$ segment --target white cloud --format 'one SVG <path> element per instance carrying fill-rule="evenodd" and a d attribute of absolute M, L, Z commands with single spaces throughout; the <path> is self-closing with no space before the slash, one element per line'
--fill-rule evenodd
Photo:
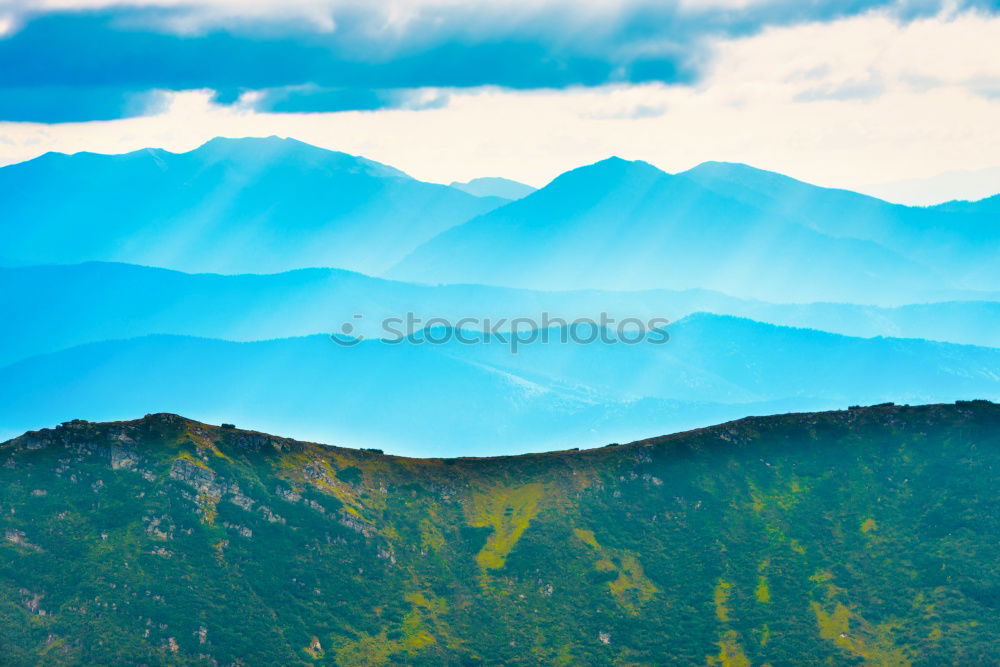
<path fill-rule="evenodd" d="M 0 38 L 12 33 L 15 29 L 17 25 L 16 21 L 13 15 L 4 14 L 0 13 Z"/>
<path fill-rule="evenodd" d="M 828 23 L 769 29 L 755 37 L 719 43 L 710 73 L 694 87 L 651 85 L 522 92 L 488 88 L 448 92 L 451 101 L 443 108 L 326 114 L 258 114 L 246 109 L 214 107 L 207 93 L 176 94 L 168 111 L 158 116 L 117 121 L 58 125 L 0 124 L 0 163 L 19 161 L 48 150 L 118 152 L 154 145 L 184 151 L 215 135 L 246 136 L 283 135 L 384 161 L 430 181 L 447 182 L 485 175 L 506 176 L 539 185 L 564 170 L 614 154 L 649 161 L 673 172 L 710 159 L 745 162 L 827 185 L 861 188 L 868 184 L 928 177 L 949 170 L 977 170 L 1000 165 L 1000 96 L 984 94 L 987 84 L 1000 82 L 1000 19 L 974 13 L 923 19 L 902 25 L 880 13 Z M 939 180 L 938 200 L 951 198 L 946 181 Z M 443 91 L 426 90 L 419 93 L 431 98 Z"/>

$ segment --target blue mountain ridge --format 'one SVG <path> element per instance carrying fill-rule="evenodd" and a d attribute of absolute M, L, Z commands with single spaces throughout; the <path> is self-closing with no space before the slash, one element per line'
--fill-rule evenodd
<path fill-rule="evenodd" d="M 619 321 L 628 318 L 677 320 L 696 311 L 742 316 L 759 321 L 808 328 L 861 337 L 888 336 L 1000 347 L 1000 301 L 954 301 L 885 308 L 832 303 L 778 304 L 735 298 L 708 290 L 615 292 L 588 290 L 549 292 L 471 285 L 428 286 L 391 281 L 337 269 L 306 269 L 271 275 L 190 274 L 124 264 L 90 263 L 77 265 L 0 268 L 0 311 L 6 315 L 6 325 L 0 329 L 0 367 L 28 357 L 90 342 L 154 334 L 172 334 L 249 341 L 336 332 L 345 321 L 353 326 L 352 333 L 370 338 L 386 336 L 380 322 L 412 312 L 424 322 L 436 317 L 454 323 L 465 317 L 507 321 L 526 316 L 541 325 L 542 313 L 570 322 L 582 318 L 598 319 L 603 312 Z"/>
<path fill-rule="evenodd" d="M 476 197 L 449 187 L 417 181 L 399 170 L 359 157 L 322 149 L 295 140 L 272 137 L 264 139 L 215 139 L 186 154 L 150 148 L 123 155 L 50 154 L 0 169 L 0 198 L 5 203 L 0 225 L 0 265 L 21 265 L 91 261 L 118 261 L 199 272 L 264 273 L 328 265 L 378 274 L 434 234 L 504 203 L 505 199 Z"/>
<path fill-rule="evenodd" d="M 646 163 L 612 158 L 568 172 L 514 201 L 423 182 L 371 160 L 272 137 L 267 139 L 215 139 L 186 154 L 150 149 L 118 156 L 52 154 L 0 169 L 5 214 L 0 224 L 0 356 L 0 427 L 7 435 L 69 418 L 116 419 L 165 410 L 318 440 L 410 449 L 415 454 L 516 452 L 642 437 L 759 413 L 835 408 L 857 403 L 948 401 L 997 397 L 1000 367 L 1000 280 L 994 280 L 1000 198 L 910 208 L 736 164 L 708 163 L 670 175 Z M 409 313 L 437 320 L 539 318 L 666 318 L 671 338 L 667 345 L 529 344 L 513 355 L 505 341 L 389 346 L 371 339 L 349 348 L 334 345 L 327 334 L 342 331 L 372 339 L 380 335 L 379 320 Z M 486 178 L 479 186 L 511 185 Z"/>
<path fill-rule="evenodd" d="M 748 414 L 831 408 L 890 400 L 919 403 L 959 398 L 1000 398 L 1000 349 L 900 339 L 860 339 L 698 313 L 669 326 L 670 342 L 662 345 L 530 344 L 515 354 L 501 341 L 472 345 L 386 344 L 374 340 L 343 348 L 326 335 L 246 343 L 177 336 L 152 336 L 90 344 L 24 360 L 0 369 L 0 384 L 7 394 L 0 404 L 0 429 L 7 435 L 69 418 L 108 420 L 159 410 L 188 412 L 200 419 L 236 422 L 256 428 L 282 427 L 294 434 L 323 441 L 372 446 L 414 455 L 493 454 L 595 444 L 651 432 L 682 430 Z"/>
<path fill-rule="evenodd" d="M 898 206 L 853 193 L 822 188 L 745 166 L 710 163 L 673 176 L 646 163 L 612 158 L 564 173 L 535 193 L 446 231 L 421 246 L 385 275 L 393 278 L 433 283 L 469 282 L 540 289 L 599 288 L 603 289 L 706 288 L 748 298 L 782 302 L 841 301 L 874 305 L 896 305 L 932 300 L 931 294 L 953 289 L 996 290 L 1000 283 L 993 262 L 1000 239 L 992 202 L 924 208 Z"/>

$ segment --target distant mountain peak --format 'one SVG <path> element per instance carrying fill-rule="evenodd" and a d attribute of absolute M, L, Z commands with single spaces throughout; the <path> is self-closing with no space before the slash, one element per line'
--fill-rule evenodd
<path fill-rule="evenodd" d="M 286 137 L 281 137 L 277 135 L 270 135 L 266 137 L 235 137 L 217 136 L 206 141 L 202 146 L 215 146 L 245 144 L 255 143 L 260 144 L 291 144 L 310 145 L 297 140 Z"/>
<path fill-rule="evenodd" d="M 209 140 L 197 148 L 185 154 L 211 160 L 234 160 L 244 164 L 267 161 L 290 160 L 301 166 L 330 167 L 338 170 L 363 172 L 380 177 L 412 179 L 408 174 L 392 167 L 366 158 L 324 148 L 295 139 L 272 135 L 267 137 L 247 137 L 233 138 L 220 136 Z"/>
<path fill-rule="evenodd" d="M 703 185 L 710 185 L 714 183 L 726 183 L 754 190 L 771 190 L 783 188 L 776 193 L 794 200 L 786 189 L 795 188 L 798 193 L 808 193 L 813 196 L 823 193 L 842 193 L 856 201 L 866 201 L 878 204 L 886 204 L 883 200 L 861 193 L 841 188 L 818 185 L 777 172 L 738 162 L 706 161 L 686 171 L 678 173 L 678 176 L 687 177 Z"/>
<path fill-rule="evenodd" d="M 893 204 L 869 195 L 841 188 L 818 185 L 811 182 L 742 163 L 707 161 L 677 175 L 691 180 L 705 187 L 722 191 L 737 198 L 753 198 L 761 195 L 771 198 L 772 202 L 781 206 L 802 207 L 817 206 L 821 198 L 827 198 L 827 202 L 835 201 L 834 206 L 841 209 L 846 206 L 860 206 L 869 211 L 877 210 L 884 213 L 887 208 L 904 209 L 903 205 Z M 859 223 L 852 234 L 843 235 L 867 238 L 870 234 L 870 228 L 867 223 Z M 844 229 L 838 225 L 835 233 L 840 236 Z M 862 219 L 854 215 L 855 220 Z"/>
<path fill-rule="evenodd" d="M 510 200 L 520 199 L 536 191 L 536 188 L 517 181 L 500 177 L 482 177 L 472 179 L 466 182 L 452 182 L 449 187 L 480 197 L 499 197 Z"/>
<path fill-rule="evenodd" d="M 502 199 L 477 198 L 440 184 L 421 182 L 394 168 L 362 157 L 329 150 L 293 139 L 274 137 L 216 138 L 186 152 L 144 148 L 124 155 L 83 154 L 40 158 L 18 165 L 0 168 L 0 198 L 4 198 L 4 224 L 0 224 L 0 265 L 60 264 L 91 260 L 120 261 L 201 272 L 234 273 L 267 273 L 311 266 L 332 266 L 378 274 L 434 235 L 507 202 Z"/>
<path fill-rule="evenodd" d="M 705 161 L 690 169 L 679 174 L 685 176 L 728 180 L 733 181 L 745 182 L 749 179 L 763 180 L 770 179 L 789 182 L 798 180 L 779 173 L 756 167 L 744 163 L 720 161 Z"/>
<path fill-rule="evenodd" d="M 647 182 L 663 178 L 670 178 L 669 174 L 644 161 L 638 160 L 633 161 L 624 159 L 617 156 L 612 156 L 597 162 L 568 171 L 559 176 L 542 190 L 553 188 L 558 189 L 564 185 L 576 188 L 582 187 L 587 189 L 596 188 L 602 190 L 614 187 L 628 181 L 636 183 Z"/>
<path fill-rule="evenodd" d="M 290 150 L 313 151 L 343 155 L 348 155 L 337 151 L 332 151 L 291 138 L 285 138 L 273 135 L 266 137 L 230 137 L 218 136 L 206 141 L 189 153 L 216 152 L 227 152 L 257 150 Z"/>
<path fill-rule="evenodd" d="M 240 153 L 248 151 L 305 150 L 325 150 L 294 139 L 280 137 L 273 135 L 266 137 L 230 137 L 218 136 L 208 140 L 189 152 L 195 154 L 218 153 Z"/>
<path fill-rule="evenodd" d="M 613 155 L 598 161 L 588 166 L 598 168 L 628 170 L 652 170 L 661 173 L 665 173 L 646 161 L 640 160 L 630 160 Z"/>

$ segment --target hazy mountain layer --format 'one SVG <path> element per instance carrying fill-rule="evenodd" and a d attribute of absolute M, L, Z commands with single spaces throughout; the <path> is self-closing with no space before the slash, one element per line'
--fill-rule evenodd
<path fill-rule="evenodd" d="M 591 446 L 656 432 L 692 428 L 752 414 L 836 407 L 844 402 L 805 397 L 794 400 L 756 401 L 747 398 L 735 406 L 712 400 L 655 398 L 590 387 L 582 383 L 452 356 L 446 348 L 421 345 L 388 346 L 372 341 L 346 350 L 323 336 L 250 343 L 167 336 L 97 343 L 37 357 L 0 369 L 4 398 L 0 406 L 0 438 L 72 416 L 94 420 L 120 419 L 161 409 L 188 413 L 206 421 L 233 422 L 249 427 L 287 432 L 305 438 L 378 447 L 406 455 L 489 455 L 584 445 Z"/>
<path fill-rule="evenodd" d="M 973 289 L 996 289 L 1000 282 L 1000 269 L 996 261 L 1000 246 L 1000 195 L 975 202 L 952 202 L 926 207 L 897 205 L 850 191 L 817 187 L 786 176 L 739 164 L 708 162 L 681 175 L 722 194 L 800 221 L 812 228 L 835 237 L 847 237 L 873 241 L 946 274 L 955 286 Z"/>
<path fill-rule="evenodd" d="M 271 275 L 194 275 L 131 265 L 92 263 L 79 265 L 0 269 L 0 311 L 6 315 L 6 325 L 0 329 L 0 367 L 31 356 L 90 342 L 153 334 L 174 334 L 247 341 L 336 332 L 345 321 L 353 325 L 355 334 L 371 338 L 387 335 L 379 323 L 387 317 L 403 317 L 412 312 L 424 322 L 436 317 L 455 322 L 465 317 L 490 318 L 492 323 L 526 316 L 540 321 L 543 312 L 570 321 L 580 318 L 598 319 L 602 311 L 619 321 L 627 317 L 679 319 L 698 311 L 737 315 L 772 323 L 817 329 L 854 336 L 891 336 L 1000 347 L 1000 302 L 948 302 L 885 308 L 847 304 L 774 304 L 738 299 L 707 290 L 620 292 L 593 291 L 547 292 L 469 285 L 427 286 L 388 281 L 339 270 L 307 270 Z"/>
<path fill-rule="evenodd" d="M 71 423 L 0 444 L 0 648 L 6 664 L 244 664 L 431 665 L 454 664 L 718 665 L 853 664 L 909 665 L 990 664 L 1000 641 L 997 471 L 1000 467 L 1000 406 L 977 402 L 946 406 L 890 407 L 748 419 L 703 430 L 597 450 L 493 459 L 414 460 L 304 443 L 162 415 L 116 424 Z"/>
<path fill-rule="evenodd" d="M 925 209 L 898 206 L 853 193 L 818 188 L 785 177 L 737 165 L 708 164 L 683 174 L 669 175 L 647 164 L 613 158 L 563 174 L 541 190 L 444 233 L 420 247 L 390 272 L 390 277 L 427 282 L 470 282 L 541 289 L 594 288 L 612 289 L 703 288 L 771 301 L 842 301 L 883 305 L 925 301 L 947 289 L 996 290 L 1000 285 L 994 261 L 1000 242 L 996 204 L 989 200 L 975 204 L 951 204 Z"/>
<path fill-rule="evenodd" d="M 4 201 L 0 229 L 0 264 L 69 263 L 94 260 L 119 261 L 193 271 L 260 273 L 319 266 L 334 266 L 378 274 L 432 236 L 475 215 L 496 207 L 506 200 L 475 197 L 446 186 L 420 182 L 395 169 L 361 158 L 317 148 L 297 141 L 272 137 L 268 139 L 216 139 L 183 155 L 153 148 L 116 156 L 83 153 L 68 155 L 51 153 L 24 163 L 0 168 L 0 200 Z"/>
<path fill-rule="evenodd" d="M 773 302 L 832 301 L 887 305 L 969 298 L 968 292 L 1000 291 L 1000 275 L 995 258 L 1000 250 L 1000 198 L 920 208 L 895 205 L 852 192 L 822 188 L 742 165 L 707 163 L 681 174 L 669 175 L 645 163 L 611 159 L 565 173 L 537 192 L 506 179 L 478 179 L 451 187 L 420 182 L 395 169 L 361 158 L 272 137 L 268 139 L 216 139 L 186 154 L 149 149 L 119 156 L 51 154 L 0 169 L 0 194 L 5 202 L 0 231 L 0 265 L 119 261 L 198 272 L 263 273 L 314 267 L 343 268 L 427 283 L 477 283 L 535 289 L 706 289 Z"/>
<path fill-rule="evenodd" d="M 521 199 L 537 189 L 522 183 L 508 179 L 496 177 L 482 177 L 473 179 L 467 182 L 452 182 L 450 186 L 476 196 L 483 197 L 494 196 L 512 200 Z"/>
<path fill-rule="evenodd" d="M 703 425 L 740 416 L 894 400 L 913 403 L 969 398 L 1000 399 L 1000 350 L 902 339 L 859 339 L 720 316 L 696 315 L 668 327 L 671 338 L 666 344 L 562 344 L 554 330 L 548 342 L 525 345 L 512 355 L 509 339 L 463 345 L 454 338 L 442 345 L 365 341 L 353 347 L 340 346 L 325 336 L 246 343 L 171 336 L 156 336 L 91 344 L 25 360 L 0 370 L 4 399 L 0 404 L 0 431 L 10 434 L 74 416 L 94 420 L 120 419 L 160 409 L 186 413 L 205 421 L 233 422 L 260 429 L 279 430 L 301 437 L 381 447 L 400 454 L 437 455 L 516 453 L 557 446 L 591 445 Z"/>
<path fill-rule="evenodd" d="M 1000 349 L 888 338 L 862 339 L 810 330 L 776 326 L 740 318 L 697 313 L 666 327 L 670 340 L 661 344 L 582 344 L 554 342 L 519 347 L 517 354 L 509 354 L 507 346 L 495 341 L 481 345 L 450 345 L 451 355 L 492 364 L 512 372 L 584 384 L 617 395 L 728 402 L 776 400 L 793 397 L 823 398 L 840 404 L 880 402 L 895 397 L 901 402 L 934 402 L 949 398 L 1000 397 Z"/>

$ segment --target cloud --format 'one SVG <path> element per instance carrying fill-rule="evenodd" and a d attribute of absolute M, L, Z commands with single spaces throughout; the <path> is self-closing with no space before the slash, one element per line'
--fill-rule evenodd
<path fill-rule="evenodd" d="M 255 91 L 241 95 L 236 103 L 241 106 L 262 112 L 283 113 L 323 113 L 347 111 L 373 111 L 383 109 L 397 109 L 420 110 L 439 108 L 447 104 L 449 97 L 447 93 L 432 89 L 406 89 L 324 88 L 311 84 L 299 86 L 289 86 Z"/>
<path fill-rule="evenodd" d="M 667 113 L 667 109 L 665 105 L 661 104 L 651 104 L 639 103 L 623 108 L 617 109 L 586 112 L 582 114 L 584 118 L 599 120 L 617 120 L 628 119 L 633 120 L 658 118 Z"/>
<path fill-rule="evenodd" d="M 855 79 L 831 84 L 829 83 L 804 90 L 794 95 L 793 100 L 801 102 L 811 102 L 825 100 L 869 100 L 877 97 L 886 91 L 886 86 L 879 76 L 874 73 L 863 79 Z"/>
<path fill-rule="evenodd" d="M 16 24 L 15 19 L 12 15 L 0 14 L 0 39 L 14 32 L 16 28 Z"/>
<path fill-rule="evenodd" d="M 0 119 L 44 122 L 97 120 L 147 113 L 152 107 L 135 102 L 152 90 L 176 91 L 211 89 L 220 104 L 256 102 L 260 111 L 311 112 L 408 108 L 421 89 L 462 89 L 496 85 L 513 91 L 646 83 L 696 84 L 711 65 L 709 44 L 716 39 L 754 35 L 770 27 L 829 20 L 882 8 L 903 20 L 940 11 L 939 2 L 887 0 L 806 2 L 799 0 L 624 1 L 510 0 L 471 3 L 454 0 L 369 1 L 351 0 L 201 0 L 34 0 L 20 4 L 13 0 L 0 49 Z"/>
<path fill-rule="evenodd" d="M 140 90 L 111 86 L 96 86 L 88 89 L 84 95 L 77 86 L 23 86 L 5 88 L 0 96 L 0 119 L 15 122 L 59 123 L 80 120 L 108 120 L 153 114 L 166 110 L 168 95 L 162 91 L 152 90 Z"/>
<path fill-rule="evenodd" d="M 989 99 L 995 99 L 1000 100 L 1000 76 L 971 81 L 971 86 L 977 93 Z"/>
<path fill-rule="evenodd" d="M 224 105 L 212 102 L 212 91 L 169 94 L 169 106 L 162 114 L 107 122 L 46 124 L 0 123 L 0 136 L 10 139 L 10 145 L 0 145 L 0 164 L 28 159 L 47 151 L 120 153 L 149 146 L 188 151 L 213 136 L 290 136 L 324 147 L 359 154 L 397 167 L 416 177 L 437 182 L 465 181 L 478 176 L 503 176 L 540 186 L 562 171 L 614 155 L 645 160 L 671 172 L 708 160 L 744 162 L 821 184 L 855 189 L 876 183 L 928 177 L 949 170 L 978 170 L 1000 165 L 1000 97 L 985 97 L 989 82 L 1000 81 L 1000 17 L 978 12 L 964 12 L 902 22 L 881 13 L 762 30 L 751 36 L 713 41 L 704 75 L 692 86 L 647 83 L 516 90 L 494 86 L 389 90 L 413 97 L 391 100 L 392 108 L 361 112 L 263 113 L 238 93 Z M 873 77 L 885 87 L 879 95 L 863 100 L 832 96 L 804 103 L 795 99 L 807 89 L 833 89 Z M 963 196 L 946 184 L 924 189 L 922 202 Z M 419 107 L 445 94 L 449 103 Z M 277 93 L 268 104 L 279 107 Z"/>

